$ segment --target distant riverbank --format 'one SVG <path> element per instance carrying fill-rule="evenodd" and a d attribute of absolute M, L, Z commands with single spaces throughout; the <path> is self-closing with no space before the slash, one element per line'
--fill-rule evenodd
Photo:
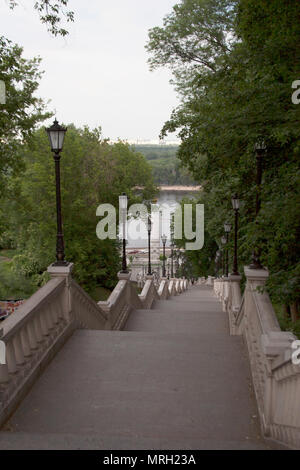
<path fill-rule="evenodd" d="M 160 186 L 159 187 L 159 191 L 175 191 L 194 192 L 199 191 L 203 188 L 199 185 L 197 186 L 193 186 L 175 185 L 162 185 Z"/>

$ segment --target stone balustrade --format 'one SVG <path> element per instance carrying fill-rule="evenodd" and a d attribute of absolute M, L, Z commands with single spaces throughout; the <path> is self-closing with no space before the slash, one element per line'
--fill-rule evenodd
<path fill-rule="evenodd" d="M 264 289 L 268 274 L 268 270 L 255 270 L 245 267 L 245 273 L 247 281 L 243 298 L 240 291 L 240 276 L 233 276 L 214 280 L 214 291 L 222 303 L 223 309 L 228 315 L 230 330 L 230 334 L 244 336 L 248 351 L 253 382 L 262 430 L 265 437 L 270 438 L 290 447 L 295 448 L 300 448 L 300 409 L 299 402 L 300 380 L 300 366 L 292 363 L 292 349 L 291 345 L 297 338 L 290 332 L 281 331 L 277 318 L 268 294 Z"/>
<path fill-rule="evenodd" d="M 65 277 L 54 277 L 2 323 L 2 332 L 1 339 L 4 343 L 6 348 L 6 364 L 0 364 L 0 424 L 3 423 L 26 393 L 32 384 L 57 351 L 72 333 L 76 327 L 74 318 L 71 314 L 68 299 L 68 293 L 69 287 Z"/>
<path fill-rule="evenodd" d="M 0 364 L 0 425 L 3 424 L 26 394 L 34 382 L 56 353 L 73 333 L 77 329 L 119 330 L 123 328 L 131 311 L 135 309 L 150 309 L 155 300 L 167 298 L 171 295 L 178 294 L 187 288 L 187 283 L 177 279 L 170 282 L 166 279 L 162 279 L 157 290 L 152 276 L 148 276 L 141 294 L 138 294 L 133 284 L 130 280 L 130 274 L 119 273 L 119 281 L 107 301 L 97 303 L 72 279 L 71 274 L 73 264 L 63 267 L 51 266 L 47 269 L 51 276 L 51 280 L 34 294 L 15 312 L 2 322 L 0 332 L 1 347 L 6 349 L 5 364 Z"/>
<path fill-rule="evenodd" d="M 170 295 L 168 286 L 168 282 L 167 278 L 161 278 L 160 287 L 159 285 L 158 294 L 159 298 L 162 300 L 168 299 Z"/>

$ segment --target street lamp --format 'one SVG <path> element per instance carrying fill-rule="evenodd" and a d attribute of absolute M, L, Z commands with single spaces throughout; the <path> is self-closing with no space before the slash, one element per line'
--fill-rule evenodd
<path fill-rule="evenodd" d="M 162 235 L 161 240 L 162 238 L 163 248 L 163 277 L 166 277 L 165 260 L 165 247 L 167 239 L 167 236 L 166 235 Z"/>
<path fill-rule="evenodd" d="M 226 236 L 226 253 L 225 270 L 225 276 L 228 277 L 228 255 L 229 249 L 228 244 L 229 238 L 229 234 L 231 230 L 232 225 L 228 222 L 225 222 L 224 224 L 224 228 Z"/>
<path fill-rule="evenodd" d="M 55 169 L 56 179 L 56 201 L 57 223 L 57 232 L 56 255 L 56 262 L 53 264 L 56 266 L 67 266 L 69 263 L 65 261 L 64 244 L 62 226 L 61 202 L 60 179 L 60 153 L 63 147 L 64 139 L 67 129 L 59 125 L 58 121 L 56 119 L 51 127 L 45 129 L 48 135 L 51 148 L 51 150 L 54 154 Z"/>
<path fill-rule="evenodd" d="M 233 266 L 233 270 L 232 275 L 239 275 L 238 269 L 237 248 L 237 242 L 238 222 L 239 210 L 240 202 L 237 194 L 235 194 L 232 198 L 232 204 L 235 215 L 235 224 L 234 245 L 234 253 Z"/>
<path fill-rule="evenodd" d="M 152 274 L 151 269 L 151 254 L 150 250 L 151 238 L 151 227 L 152 229 L 151 217 L 152 216 L 148 215 L 147 223 L 148 237 L 148 275 L 150 275 Z"/>
<path fill-rule="evenodd" d="M 171 250 L 171 280 L 174 276 L 173 262 L 174 246 L 174 242 L 172 239 L 170 244 Z"/>
<path fill-rule="evenodd" d="M 259 212 L 261 205 L 261 201 L 260 194 L 261 190 L 262 172 L 262 159 L 266 151 L 266 146 L 265 141 L 261 139 L 255 144 L 254 148 L 256 155 L 256 167 L 257 171 L 256 178 L 256 224 L 257 222 L 257 216 Z M 254 248 L 252 255 L 252 262 L 249 267 L 251 269 L 264 269 L 260 262 L 260 254 L 258 249 Z"/>
<path fill-rule="evenodd" d="M 221 262 L 222 276 L 226 275 L 225 274 L 225 255 L 224 253 L 225 247 L 223 248 L 221 248 L 220 252 Z M 226 238 L 227 237 L 223 235 L 221 238 L 221 242 L 224 246 L 225 245 L 227 240 Z"/>
<path fill-rule="evenodd" d="M 119 196 L 119 209 L 121 214 L 121 218 L 123 227 L 123 246 L 122 267 L 122 273 L 128 273 L 127 267 L 126 256 L 126 232 L 125 234 L 126 228 L 127 207 L 128 202 L 127 197 L 125 193 L 121 193 L 123 194 Z"/>

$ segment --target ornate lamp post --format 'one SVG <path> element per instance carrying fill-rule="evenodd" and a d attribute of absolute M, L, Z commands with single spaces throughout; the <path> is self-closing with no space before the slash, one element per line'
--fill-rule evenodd
<path fill-rule="evenodd" d="M 225 248 L 224 246 L 220 251 L 221 262 L 222 276 L 226 275 L 225 274 L 225 256 L 224 252 Z M 225 247 L 226 241 L 227 241 L 226 236 L 223 235 L 221 238 L 221 242 Z"/>
<path fill-rule="evenodd" d="M 261 200 L 260 195 L 261 191 L 262 171 L 262 160 L 264 155 L 266 151 L 266 145 L 264 141 L 260 140 L 255 144 L 254 148 L 256 155 L 256 165 L 257 169 L 256 180 L 256 219 L 259 212 L 261 205 Z M 252 253 L 252 262 L 249 267 L 251 269 L 264 269 L 260 262 L 259 250 L 255 247 Z"/>
<path fill-rule="evenodd" d="M 151 227 L 152 229 L 151 217 L 152 216 L 148 215 L 147 223 L 148 237 L 148 273 L 146 274 L 150 275 L 152 274 L 151 269 L 151 245 Z"/>
<path fill-rule="evenodd" d="M 229 247 L 228 249 L 229 234 L 231 230 L 231 225 L 229 222 L 225 222 L 224 224 L 224 228 L 226 236 L 226 253 L 225 270 L 225 276 L 228 277 L 228 257 Z"/>
<path fill-rule="evenodd" d="M 161 240 L 162 238 L 163 248 L 163 277 L 166 277 L 165 259 L 165 247 L 167 239 L 167 236 L 166 235 L 162 235 Z"/>
<path fill-rule="evenodd" d="M 126 256 L 126 232 L 125 234 L 126 229 L 126 225 L 127 207 L 128 202 L 127 197 L 125 193 L 121 193 L 123 194 L 119 196 L 119 209 L 121 214 L 121 218 L 123 227 L 123 246 L 122 267 L 122 273 L 128 273 L 127 267 Z"/>
<path fill-rule="evenodd" d="M 215 277 L 218 277 L 218 270 L 219 258 L 218 253 L 217 251 L 215 258 Z"/>
<path fill-rule="evenodd" d="M 240 202 L 237 194 L 235 194 L 232 198 L 232 205 L 234 210 L 235 216 L 235 222 L 234 229 L 235 227 L 234 240 L 234 251 L 233 266 L 233 270 L 232 275 L 239 275 L 238 268 L 237 247 L 237 242 L 238 222 L 239 210 Z"/>
<path fill-rule="evenodd" d="M 57 223 L 57 232 L 56 255 L 56 262 L 53 264 L 56 266 L 67 266 L 69 263 L 65 259 L 63 234 L 62 225 L 61 202 L 60 177 L 60 153 L 63 147 L 64 139 L 67 129 L 59 125 L 58 121 L 55 119 L 53 125 L 45 130 L 48 134 L 51 150 L 54 154 L 55 169 L 56 179 L 56 201 Z"/>
<path fill-rule="evenodd" d="M 170 243 L 171 251 L 171 278 L 175 277 L 174 276 L 173 262 L 174 248 L 174 242 L 175 241 L 171 240 L 171 245 Z"/>

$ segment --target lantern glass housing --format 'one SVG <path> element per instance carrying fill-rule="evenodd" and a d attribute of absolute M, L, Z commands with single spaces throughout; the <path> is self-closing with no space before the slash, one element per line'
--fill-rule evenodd
<path fill-rule="evenodd" d="M 262 139 L 258 141 L 257 141 L 254 146 L 254 149 L 257 153 L 259 155 L 263 154 L 266 149 L 266 145 L 264 140 Z"/>
<path fill-rule="evenodd" d="M 236 193 L 232 198 L 232 205 L 234 210 L 238 210 L 240 205 L 240 202 L 238 197 Z"/>
<path fill-rule="evenodd" d="M 225 244 L 226 242 L 226 237 L 224 236 L 222 236 L 221 240 L 222 244 Z"/>
<path fill-rule="evenodd" d="M 161 239 L 162 239 L 163 244 L 165 244 L 167 239 L 167 236 L 166 235 L 162 235 Z"/>
<path fill-rule="evenodd" d="M 119 196 L 119 202 L 120 218 L 123 224 L 125 224 L 126 220 L 127 212 L 127 197 L 125 193 L 123 193 L 123 194 Z"/>
<path fill-rule="evenodd" d="M 120 210 L 124 210 L 123 211 L 127 210 L 127 206 L 128 202 L 127 197 L 125 193 L 121 193 L 123 194 L 119 196 L 119 206 Z"/>
<path fill-rule="evenodd" d="M 229 233 L 231 230 L 231 224 L 229 222 L 225 222 L 224 225 L 224 229 L 226 233 Z"/>
<path fill-rule="evenodd" d="M 64 141 L 65 134 L 67 130 L 67 129 L 59 125 L 58 120 L 57 122 L 56 118 L 52 126 L 46 129 L 48 136 L 52 152 L 58 153 L 62 150 Z"/>

